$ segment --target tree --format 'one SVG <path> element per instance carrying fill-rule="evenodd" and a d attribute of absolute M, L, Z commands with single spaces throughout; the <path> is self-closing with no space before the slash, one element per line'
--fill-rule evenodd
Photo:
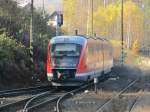
<path fill-rule="evenodd" d="M 73 32 L 74 28 L 74 24 L 76 24 L 77 23 L 76 18 L 77 18 L 75 14 L 76 12 L 76 10 L 77 0 L 63 0 L 63 4 L 64 8 L 63 10 L 64 14 L 64 26 L 63 24 L 64 30 L 65 28 L 67 32 Z"/>
<path fill-rule="evenodd" d="M 139 7 L 133 2 L 131 1 L 127 1 L 126 3 L 125 1 L 124 8 L 124 25 L 125 31 L 124 29 L 125 35 L 125 39 L 127 47 L 127 48 L 131 48 L 132 44 L 133 42 L 134 44 L 134 41 L 138 40 L 140 42 L 143 38 L 142 39 L 143 35 L 144 31 L 143 32 L 144 26 L 143 28 L 144 23 L 143 14 Z"/>
<path fill-rule="evenodd" d="M 17 42 L 17 40 L 7 36 L 6 33 L 2 33 L 4 34 L 0 34 L 0 74 L 1 72 L 0 77 L 1 83 L 6 84 L 8 83 L 8 80 L 11 80 L 12 83 L 16 81 L 18 82 L 27 83 L 24 81 L 28 80 L 30 83 L 31 79 L 31 74 L 30 74 L 28 66 L 29 62 L 29 56 L 27 55 L 27 51 L 24 45 L 19 42 Z"/>
<path fill-rule="evenodd" d="M 139 40 L 135 40 L 133 44 L 132 45 L 132 49 L 133 53 L 137 54 L 138 52 L 139 54 L 140 49 L 140 45 Z"/>
<path fill-rule="evenodd" d="M 29 53 L 25 51 L 29 51 L 29 38 L 30 20 L 30 5 L 23 8 L 20 8 L 18 7 L 16 2 L 12 0 L 0 0 L 0 34 L 1 34 L 5 33 L 7 37 L 8 42 L 10 38 L 11 40 L 15 40 L 13 41 L 9 41 L 13 43 L 15 41 L 16 42 L 22 44 L 20 45 L 24 45 L 24 49 L 23 52 L 28 53 L 26 56 L 26 57 L 21 57 L 23 58 L 28 59 L 23 61 L 25 61 L 25 63 L 28 63 Z M 34 49 L 34 64 L 36 64 L 40 66 L 41 67 L 37 67 L 41 70 L 42 77 L 45 72 L 44 70 L 44 63 L 45 65 L 46 60 L 46 56 L 48 40 L 53 36 L 55 35 L 55 31 L 53 27 L 47 26 L 48 16 L 49 15 L 45 14 L 45 18 L 43 18 L 43 13 L 34 9 L 34 39 L 33 45 Z M 5 54 L 5 53 L 9 54 L 9 50 L 7 50 L 3 53 Z M 27 72 L 31 72 L 30 73 L 34 71 L 33 69 Z M 19 66 L 19 63 L 16 63 L 16 66 Z M 13 52 L 12 56 L 16 56 Z M 23 59 L 19 58 L 18 60 L 22 60 Z M 20 57 L 22 56 L 21 55 L 23 54 L 20 54 Z M 18 55 L 17 57 L 19 57 L 19 54 Z M 5 55 L 4 57 L 1 58 L 5 58 Z M 41 66 L 39 65 L 43 65 L 43 66 Z M 14 52 L 16 52 L 15 50 Z M 12 53 L 11 51 L 10 53 Z M 9 66 L 8 67 L 9 69 Z"/>

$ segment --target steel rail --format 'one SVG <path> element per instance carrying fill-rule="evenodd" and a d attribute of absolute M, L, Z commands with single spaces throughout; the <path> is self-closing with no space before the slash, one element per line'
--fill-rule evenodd
<path fill-rule="evenodd" d="M 0 111 L 5 110 L 6 110 L 11 107 L 22 104 L 23 103 L 24 103 L 32 98 L 34 96 L 31 96 L 31 97 L 23 99 L 23 100 L 16 101 L 12 103 L 8 103 L 4 105 L 0 106 Z"/>
<path fill-rule="evenodd" d="M 55 96 L 54 98 L 43 101 L 40 102 L 31 106 L 30 107 L 31 103 L 34 103 L 32 102 L 39 98 L 43 98 L 41 97 L 52 94 L 55 90 L 56 92 L 55 88 L 54 90 L 45 92 L 37 95 L 32 98 L 29 100 L 28 100 L 23 109 L 23 112 L 28 112 L 42 105 L 55 100 L 56 98 Z"/>
<path fill-rule="evenodd" d="M 132 112 L 133 107 L 136 105 L 137 101 L 139 98 L 140 97 L 136 97 L 136 98 L 132 104 L 129 110 L 129 112 Z"/>
<path fill-rule="evenodd" d="M 83 85 L 80 87 L 76 89 L 66 93 L 60 97 L 57 101 L 56 108 L 56 112 L 61 112 L 60 106 L 60 102 L 66 97 L 70 95 L 72 96 L 76 94 L 75 93 L 79 92 L 79 91 L 83 90 L 88 87 L 94 84 L 92 83 L 90 83 L 86 85 Z"/>
<path fill-rule="evenodd" d="M 112 98 L 107 100 L 105 103 L 96 109 L 96 112 L 102 112 L 102 109 L 110 103 L 116 98 L 117 98 L 121 95 L 126 91 L 138 81 L 139 81 L 139 77 L 138 79 L 136 79 L 129 84 L 117 94 Z"/>
<path fill-rule="evenodd" d="M 10 107 L 18 106 L 18 105 L 23 107 L 22 105 L 26 104 L 26 102 L 30 101 L 31 99 L 35 98 L 37 95 L 34 95 L 29 97 L 21 100 L 23 100 L 15 101 L 16 102 L 8 103 L 0 106 L 0 111 L 2 111 L 2 110 L 8 110 Z M 46 93 L 46 92 L 40 93 L 40 94 L 43 94 Z M 47 91 L 47 93 L 51 91 Z M 39 95 L 39 94 L 38 94 Z"/>
<path fill-rule="evenodd" d="M 144 90 L 143 90 L 139 92 L 141 93 L 140 94 L 136 96 L 136 98 L 132 104 L 129 110 L 129 112 L 133 112 L 132 111 L 134 107 L 137 103 L 137 102 L 142 95 L 142 91 L 144 94 Z"/>
<path fill-rule="evenodd" d="M 0 91 L 0 94 L 8 92 L 18 91 L 22 90 L 31 89 L 39 88 L 48 87 L 48 85 L 44 85 L 46 86 L 40 86 L 32 87 L 24 88 L 20 88 L 9 90 Z"/>
<path fill-rule="evenodd" d="M 0 91 L 0 97 L 4 97 L 13 96 L 17 95 L 22 94 L 30 93 L 38 91 L 47 90 L 51 87 L 48 86 L 37 86 L 39 87 L 34 87 L 24 88 L 14 89 L 12 90 Z"/>
<path fill-rule="evenodd" d="M 22 112 L 31 112 L 37 108 L 41 106 L 52 102 L 57 101 L 57 99 L 61 96 L 54 96 L 56 97 L 49 98 L 45 100 L 42 102 L 36 104 L 32 106 L 22 110 L 24 111 Z"/>

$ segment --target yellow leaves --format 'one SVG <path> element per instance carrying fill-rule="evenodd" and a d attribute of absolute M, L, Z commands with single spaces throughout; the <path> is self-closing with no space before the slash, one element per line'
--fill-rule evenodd
<path fill-rule="evenodd" d="M 138 39 L 137 39 L 133 42 L 132 49 L 133 53 L 137 54 L 139 52 L 140 48 L 140 44 Z"/>
<path fill-rule="evenodd" d="M 124 37 L 127 38 L 127 37 L 129 38 L 128 43 L 129 41 L 131 42 L 135 40 L 138 41 L 140 41 L 143 36 L 144 31 L 143 33 L 144 26 L 143 28 L 144 24 L 144 17 L 142 11 L 138 6 L 137 4 L 131 1 L 128 1 L 124 3 L 124 30 L 125 34 L 126 34 L 128 35 Z M 130 47 L 134 44 L 132 43 Z"/>
<path fill-rule="evenodd" d="M 131 1 L 127 1 L 126 3 L 125 1 L 124 8 L 124 18 L 127 19 L 131 19 L 135 21 L 137 20 L 143 20 L 143 14 L 139 7 L 133 2 Z M 138 21 L 138 22 L 139 22 L 140 21 Z"/>
<path fill-rule="evenodd" d="M 64 23 L 63 28 L 66 29 L 67 27 L 68 31 L 69 33 L 69 31 L 73 25 L 75 18 L 76 9 L 76 5 L 77 3 L 76 2 L 78 1 L 74 0 L 63 0 L 63 7 L 64 19 Z"/>
<path fill-rule="evenodd" d="M 116 5 L 117 6 L 110 4 L 105 11 L 107 12 L 105 12 L 106 14 L 106 20 L 111 23 L 118 15 L 120 11 L 118 6 Z"/>
<path fill-rule="evenodd" d="M 111 38 L 120 39 L 121 27 L 121 2 L 119 1 L 117 2 L 108 4 L 106 7 L 101 6 L 103 5 L 97 5 L 99 4 L 94 5 L 93 18 L 93 32 L 97 34 L 97 35 L 111 37 Z M 90 0 L 87 0 L 87 4 L 85 1 L 86 0 L 63 0 L 64 8 L 64 24 L 63 28 L 67 31 L 65 32 L 74 32 L 75 29 L 78 29 L 82 34 L 86 34 L 88 31 L 88 34 L 90 34 L 92 30 L 92 22 L 91 17 L 92 19 L 91 10 L 91 5 Z M 139 41 L 142 39 L 144 31 L 143 29 L 144 25 L 144 17 L 143 10 L 132 0 L 124 0 L 124 43 L 127 47 L 129 45 L 130 47 L 128 48 L 131 48 L 133 43 L 133 41 L 137 39 Z M 146 10 L 145 14 L 148 15 L 150 15 L 150 11 L 145 9 Z M 96 2 L 96 0 L 92 0 L 94 1 L 95 4 Z"/>
<path fill-rule="evenodd" d="M 107 36 L 108 35 L 112 32 L 114 27 L 113 26 L 114 24 L 119 22 L 120 25 L 121 23 L 120 24 L 121 14 L 121 3 L 117 2 L 119 3 L 113 4 L 109 4 L 109 5 L 105 7 L 99 6 L 99 7 L 94 13 L 94 31 L 99 35 Z M 135 39 L 140 39 L 142 37 L 143 33 L 143 14 L 141 10 L 136 3 L 129 0 L 124 2 L 124 33 L 125 39 L 127 35 L 130 35 L 130 38 Z M 120 30 L 119 28 L 118 30 Z"/>
<path fill-rule="evenodd" d="M 104 20 L 109 23 L 113 23 L 111 22 L 117 17 L 120 12 L 120 10 L 118 9 L 120 9 L 118 5 L 113 5 L 111 4 L 109 5 L 105 8 L 100 6 L 97 10 L 98 11 L 94 12 L 94 19 L 99 18 L 100 18 Z"/>
<path fill-rule="evenodd" d="M 137 12 L 138 10 L 139 12 L 139 9 L 137 5 L 133 2 L 129 0 L 130 1 L 125 2 L 124 5 L 124 16 L 129 16 Z"/>
<path fill-rule="evenodd" d="M 110 26 L 114 23 L 115 20 L 116 22 L 116 18 L 119 16 L 120 12 L 120 6 L 117 4 L 111 4 L 109 5 L 105 8 L 101 6 L 100 5 L 96 11 L 95 11 L 93 15 L 94 15 L 94 24 L 95 30 L 97 33 L 98 34 L 105 36 L 108 34 L 108 30 Z"/>
<path fill-rule="evenodd" d="M 108 8 L 109 9 L 102 8 L 104 7 L 99 7 L 97 11 L 95 12 L 94 13 L 94 19 L 96 24 L 101 21 L 109 23 L 110 22 L 111 22 L 114 16 L 112 11 Z"/>
<path fill-rule="evenodd" d="M 121 47 L 121 40 L 113 40 L 111 39 L 110 41 L 113 46 L 117 46 Z"/>
<path fill-rule="evenodd" d="M 63 11 L 64 9 L 64 13 L 66 16 L 64 17 L 70 18 L 74 16 L 76 9 L 76 0 L 64 0 L 63 3 L 64 7 Z"/>

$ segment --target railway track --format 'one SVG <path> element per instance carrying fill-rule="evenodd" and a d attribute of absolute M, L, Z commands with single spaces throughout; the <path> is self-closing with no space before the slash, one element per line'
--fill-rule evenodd
<path fill-rule="evenodd" d="M 8 112 L 8 110 L 11 110 L 9 109 L 14 108 L 13 110 L 15 110 L 15 106 L 16 107 L 22 107 L 22 105 L 24 105 L 27 101 L 31 99 L 38 94 L 42 92 L 42 93 L 46 91 L 50 91 L 50 89 L 53 89 L 51 87 L 47 86 L 39 86 L 37 87 L 23 88 L 10 90 L 2 91 L 0 91 L 0 111 Z M 13 111 L 15 112 L 17 111 Z"/>
<path fill-rule="evenodd" d="M 11 102 L 8 102 L 4 104 L 0 105 L 0 111 L 3 112 L 9 112 L 9 110 L 12 110 L 10 109 L 17 107 L 15 106 L 21 107 L 26 101 L 30 100 L 33 96 L 32 96 L 19 100 Z M 16 111 L 11 111 L 14 112 Z"/>
<path fill-rule="evenodd" d="M 66 93 L 60 97 L 59 98 L 57 101 L 56 107 L 56 111 L 59 112 L 61 112 L 61 102 L 63 102 L 63 100 L 67 97 L 75 95 L 75 93 L 76 93 L 87 88 L 88 88 L 88 87 L 93 85 L 93 83 L 89 83 L 89 84 L 81 86 L 81 87 L 74 90 Z"/>
<path fill-rule="evenodd" d="M 5 97 L 11 97 L 20 95 L 25 94 L 31 94 L 39 92 L 46 91 L 50 89 L 50 86 L 46 86 L 48 85 L 44 86 L 39 86 L 35 87 L 23 88 L 14 89 L 10 90 L 0 91 L 0 98 Z"/>
<path fill-rule="evenodd" d="M 145 78 L 144 80 L 145 84 L 143 88 L 141 90 L 137 96 L 136 94 L 136 97 L 131 106 L 130 107 L 128 112 L 134 112 L 134 110 L 136 107 L 136 106 L 140 100 L 142 96 L 146 95 L 150 95 L 148 94 L 150 93 L 145 91 L 149 91 L 149 85 L 146 84 L 150 82 Z"/>
<path fill-rule="evenodd" d="M 53 103 L 54 103 L 54 110 L 56 106 L 56 111 L 59 112 L 60 112 L 61 108 L 60 107 L 60 103 L 66 96 L 73 95 L 78 92 L 88 87 L 90 84 L 88 85 L 84 85 L 78 88 L 71 90 L 67 91 L 63 92 L 65 91 L 61 92 L 60 90 L 55 90 L 52 92 L 48 92 L 42 93 L 38 95 L 35 96 L 29 100 L 28 101 L 25 105 L 23 109 L 23 110 L 20 111 L 27 112 L 31 112 L 35 111 L 40 108 L 42 108 L 42 106 L 47 105 Z"/>
<path fill-rule="evenodd" d="M 135 100 L 133 102 L 128 112 L 132 112 L 133 109 L 137 102 L 139 98 L 139 96 L 137 96 Z"/>
<path fill-rule="evenodd" d="M 46 102 L 47 99 L 49 94 L 53 92 L 55 90 L 51 90 L 51 91 L 42 92 L 42 93 L 35 95 L 30 96 L 26 98 L 24 98 L 20 100 L 13 102 L 5 104 L 0 106 L 0 111 L 3 112 L 10 112 L 8 111 L 13 112 L 23 112 L 25 110 L 25 111 L 32 110 L 41 105 L 43 104 L 41 103 L 45 104 L 42 102 Z M 39 99 L 41 100 L 37 99 L 39 100 L 37 101 L 31 105 L 30 104 L 31 102 L 36 100 L 37 98 L 41 98 L 44 97 L 43 100 Z M 25 107 L 26 109 L 24 109 Z"/>
<path fill-rule="evenodd" d="M 22 111 L 25 112 L 31 112 L 41 106 L 54 101 L 57 99 L 58 99 L 58 97 L 62 94 L 57 94 L 56 92 L 57 90 L 56 89 L 50 92 L 51 91 L 48 91 L 34 96 L 34 97 L 27 101 Z"/>
<path fill-rule="evenodd" d="M 14 107 L 16 108 L 15 111 L 10 111 L 13 112 L 33 112 L 41 110 L 41 108 L 45 106 L 46 105 L 53 104 L 55 105 L 51 108 L 52 110 L 54 106 L 55 111 L 60 112 L 62 111 L 61 104 L 64 100 L 65 99 L 69 97 L 74 95 L 78 92 L 85 89 L 93 84 L 94 83 L 89 83 L 91 84 L 84 85 L 78 88 L 71 90 L 67 91 L 63 91 L 63 92 L 57 89 L 54 89 L 50 91 L 46 91 L 39 94 L 33 95 L 29 97 L 19 101 L 13 102 L 14 103 L 7 104 L 2 107 L 0 105 L 0 111 L 5 112 L 10 112 L 5 110 L 7 110 L 7 108 Z M 129 84 L 118 93 L 113 96 L 109 99 L 105 101 L 102 105 L 97 108 L 96 112 L 103 112 L 105 108 L 106 107 L 115 99 L 125 95 L 129 93 L 129 95 L 131 91 L 134 87 L 135 84 L 137 87 L 136 83 L 140 80 L 138 79 L 137 79 L 133 81 L 129 83 L 127 83 Z M 130 107 L 129 112 L 132 112 L 132 109 L 136 103 L 140 95 L 140 93 L 136 95 L 137 94 L 133 95 L 136 97 L 133 101 L 132 105 Z M 6 111 L 3 111 L 4 110 Z"/>
<path fill-rule="evenodd" d="M 55 102 L 55 106 L 57 111 L 58 112 L 60 111 L 60 103 L 66 96 L 73 95 L 77 92 L 78 92 L 86 88 L 92 84 L 87 84 L 89 85 L 84 85 L 78 88 L 72 89 L 68 91 L 62 91 L 58 89 L 54 88 L 50 90 L 49 88 L 47 91 L 47 87 L 41 88 L 43 87 L 31 88 L 25 88 L 10 90 L 6 91 L 2 91 L 0 92 L 1 98 L 0 98 L 2 102 L 2 98 L 4 100 L 8 98 L 14 98 L 15 95 L 15 98 L 19 96 L 16 95 L 24 94 L 28 91 L 30 93 L 37 90 L 42 90 L 46 89 L 45 91 L 38 94 L 27 95 L 27 97 L 24 97 L 20 99 L 15 101 L 7 102 L 3 104 L 0 104 L 0 111 L 3 112 L 31 112 L 35 111 L 35 110 L 40 108 L 45 105 L 48 104 Z M 1 97 L 4 96 L 6 97 Z"/>
<path fill-rule="evenodd" d="M 129 87 L 130 88 L 140 80 L 139 78 L 137 79 L 136 79 L 130 83 L 118 93 L 113 97 L 109 99 L 96 109 L 96 112 L 103 112 L 104 108 L 108 106 L 112 101 L 113 103 L 113 100 L 119 97 L 124 94 L 128 89 L 129 91 Z M 136 98 L 133 103 L 130 110 L 132 109 L 132 108 L 136 102 L 139 96 L 136 96 Z M 130 112 L 132 111 L 128 111 Z"/>

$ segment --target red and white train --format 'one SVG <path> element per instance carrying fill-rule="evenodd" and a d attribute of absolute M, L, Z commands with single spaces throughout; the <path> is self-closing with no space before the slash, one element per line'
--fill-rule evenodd
<path fill-rule="evenodd" d="M 52 38 L 49 42 L 48 46 L 47 63 L 47 76 L 52 85 L 57 86 L 75 86 L 89 80 L 94 78 L 95 77 L 101 77 L 101 76 L 110 72 L 113 66 L 113 59 L 112 46 L 110 42 L 108 40 L 100 38 L 95 39 L 93 38 L 89 38 L 85 36 L 57 36 Z"/>

